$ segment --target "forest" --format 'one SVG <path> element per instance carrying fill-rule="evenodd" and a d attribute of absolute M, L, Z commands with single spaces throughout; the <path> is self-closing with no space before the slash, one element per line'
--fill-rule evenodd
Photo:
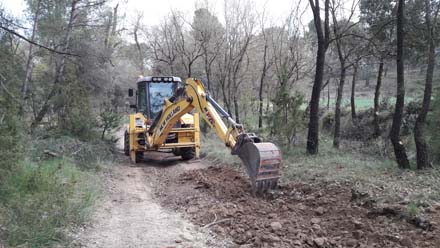
<path fill-rule="evenodd" d="M 107 193 L 107 175 L 126 172 L 117 166 L 130 163 L 121 153 L 117 145 L 121 141 L 120 130 L 127 125 L 133 99 L 127 96 L 128 89 L 135 88 L 138 76 L 171 76 L 200 79 L 207 90 L 235 121 L 280 148 L 284 157 L 281 192 L 297 189 L 302 194 L 321 194 L 315 186 L 322 187 L 330 195 L 344 192 L 350 196 L 350 204 L 359 198 L 365 205 L 373 201 L 376 215 L 391 216 L 397 228 L 377 227 L 393 233 L 374 238 L 374 244 L 384 247 L 440 247 L 440 238 L 436 225 L 440 218 L 440 76 L 438 68 L 440 57 L 440 0 L 292 0 L 290 6 L 284 6 L 286 16 L 273 16 L 271 9 L 250 0 L 194 1 L 191 13 L 171 7 L 165 16 L 156 16 L 157 24 L 148 23 L 145 17 L 153 13 L 126 11 L 127 1 L 92 0 L 24 0 L 24 15 L 10 12 L 6 0 L 0 4 L 0 247 L 23 247 L 74 246 L 93 241 L 74 241 L 79 228 L 92 220 L 98 204 Z M 299 231 L 293 235 L 283 222 L 279 230 L 272 217 L 266 227 L 268 234 L 259 238 L 246 232 L 249 220 L 229 223 L 228 215 L 217 224 L 217 214 L 213 223 L 207 220 L 210 216 L 188 211 L 188 202 L 162 198 L 160 191 L 173 194 L 161 180 L 170 180 L 160 172 L 160 180 L 144 176 L 160 185 L 152 187 L 162 205 L 187 213 L 195 225 L 212 228 L 218 236 L 231 238 L 233 245 L 205 244 L 201 247 L 294 247 L 362 247 L 355 244 L 370 244 L 366 229 L 347 238 L 336 231 L 338 224 L 313 223 L 312 234 Z M 206 124 L 202 123 L 201 163 L 210 167 L 230 167 L 240 170 L 238 160 L 234 160 Z M 208 169 L 207 174 L 182 175 L 202 183 L 201 191 L 219 187 Z M 237 194 L 227 189 L 213 195 L 230 204 L 244 204 L 230 196 Z M 322 203 L 320 196 L 313 202 L 304 195 L 304 204 L 311 209 Z M 322 219 L 332 210 L 326 204 L 323 211 L 309 210 Z M 194 243 L 181 246 L 182 240 L 174 240 L 176 247 L 199 247 Z M 254 199 L 250 205 L 257 209 L 262 200 Z M 131 243 L 119 243 L 109 247 L 129 247 Z M 148 246 L 146 240 L 143 247 L 165 247 L 164 243 Z M 344 190 L 332 190 L 335 183 Z M 309 241 L 302 234 L 315 237 Z M 346 199 L 337 194 L 334 199 Z M 399 210 L 389 207 L 398 204 Z"/>

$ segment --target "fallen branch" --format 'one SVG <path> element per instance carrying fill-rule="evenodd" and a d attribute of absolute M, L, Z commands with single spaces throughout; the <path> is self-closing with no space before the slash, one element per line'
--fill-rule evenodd
<path fill-rule="evenodd" d="M 231 218 L 227 218 L 217 221 L 215 221 L 205 225 L 205 226 L 202 227 L 207 228 L 208 228 L 214 225 L 219 224 L 224 222 L 234 220 Z"/>
<path fill-rule="evenodd" d="M 47 150 L 44 150 L 44 154 L 45 154 L 51 157 L 60 157 L 60 155 L 58 153 Z"/>

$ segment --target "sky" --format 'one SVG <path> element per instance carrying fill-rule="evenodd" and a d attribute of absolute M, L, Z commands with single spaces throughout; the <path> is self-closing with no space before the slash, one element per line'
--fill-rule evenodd
<path fill-rule="evenodd" d="M 196 0 L 126 0 L 128 13 L 129 12 L 134 10 L 143 12 L 145 20 L 150 24 L 158 24 L 163 17 L 173 9 L 176 9 L 191 16 L 192 18 L 193 12 L 197 6 L 201 6 L 206 1 Z M 276 19 L 279 17 L 283 17 L 287 16 L 292 6 L 295 1 L 291 0 L 254 0 L 257 10 L 262 10 L 266 5 L 266 9 L 269 13 L 270 17 Z M 210 0 L 209 4 L 218 14 L 223 12 L 224 0 Z"/>
<path fill-rule="evenodd" d="M 195 9 L 199 6 L 203 6 L 207 1 L 212 10 L 219 16 L 219 20 L 223 22 L 222 18 L 223 14 L 224 0 L 107 0 L 110 7 L 113 7 L 119 4 L 119 14 L 125 14 L 126 17 L 123 21 L 125 26 L 130 26 L 134 24 L 136 17 L 139 13 L 143 13 L 143 17 L 142 21 L 144 25 L 151 26 L 159 24 L 170 11 L 175 10 L 188 14 L 188 20 L 192 19 Z M 280 24 L 285 20 L 293 6 L 299 1 L 301 1 L 300 12 L 302 13 L 301 20 L 302 24 L 306 26 L 311 21 L 313 17 L 307 0 L 251 0 L 255 5 L 255 11 L 261 13 L 264 8 L 269 23 L 274 24 Z M 16 17 L 23 17 L 26 7 L 25 0 L 0 0 L 0 6 L 4 7 Z M 342 0 L 346 11 L 351 7 L 352 0 Z"/>
<path fill-rule="evenodd" d="M 187 13 L 192 18 L 194 10 L 203 3 L 207 1 L 205 0 L 109 0 L 109 5 L 112 7 L 119 3 L 119 9 L 127 14 L 126 21 L 130 22 L 133 21 L 138 12 L 143 13 L 143 21 L 149 26 L 159 24 L 168 13 L 172 10 L 178 10 L 184 13 Z M 275 22 L 279 22 L 287 16 L 295 0 L 254 0 L 256 9 L 260 11 L 265 7 L 269 19 Z M 5 7 L 9 12 L 18 17 L 23 16 L 26 5 L 24 0 L 0 0 L 0 5 Z M 223 0 L 208 0 L 210 5 L 218 15 L 223 12 Z M 305 4 L 303 9 L 306 9 L 305 20 L 310 20 L 312 15 Z"/>

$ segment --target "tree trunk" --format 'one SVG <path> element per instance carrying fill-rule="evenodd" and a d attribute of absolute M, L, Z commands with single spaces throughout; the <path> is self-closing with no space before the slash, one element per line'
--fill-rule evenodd
<path fill-rule="evenodd" d="M 26 63 L 25 76 L 25 78 L 22 84 L 21 91 L 21 102 L 19 110 L 19 116 L 22 117 L 27 104 L 28 86 L 29 82 L 30 82 L 33 70 L 33 44 L 29 43 L 28 56 Z M 32 32 L 30 40 L 33 42 L 35 40 L 35 36 L 36 34 L 38 21 L 40 13 L 41 0 L 38 0 L 37 3 L 36 7 L 36 11 L 33 20 L 33 25 Z"/>
<path fill-rule="evenodd" d="M 365 68 L 366 68 L 365 72 L 363 73 L 367 74 L 365 76 L 365 87 L 369 87 L 370 83 L 370 80 L 371 68 L 370 64 L 367 64 Z"/>
<path fill-rule="evenodd" d="M 224 82 L 222 83 L 221 84 L 222 92 L 224 104 L 226 107 L 228 113 L 232 118 L 232 113 L 230 105 L 227 94 L 226 95 L 225 82 Z"/>
<path fill-rule="evenodd" d="M 313 0 L 309 0 L 310 5 L 312 9 L 314 16 L 314 24 L 316 29 L 318 40 L 318 46 L 316 58 L 316 62 L 315 75 L 311 97 L 309 105 L 310 107 L 310 111 L 308 127 L 307 148 L 308 154 L 317 154 L 319 145 L 319 104 L 320 96 L 323 80 L 324 69 L 325 63 L 325 57 L 328 46 L 329 36 L 329 6 L 330 0 L 325 0 L 325 19 L 324 24 L 325 34 L 322 29 L 322 24 L 320 14 L 319 0 L 315 0 L 315 3 Z"/>
<path fill-rule="evenodd" d="M 330 79 L 328 79 L 327 84 L 327 110 L 331 109 L 330 108 L 330 81 L 329 83 Z"/>
<path fill-rule="evenodd" d="M 203 55 L 204 61 L 204 66 L 206 77 L 206 81 L 208 90 L 211 94 L 212 91 L 211 89 L 211 85 L 210 78 L 211 70 L 209 62 L 209 55 L 206 47 L 204 45 L 204 57 Z"/>
<path fill-rule="evenodd" d="M 323 45 L 319 45 L 318 47 L 316 68 L 315 73 L 315 77 L 310 103 L 309 102 L 310 110 L 310 118 L 308 126 L 308 131 L 307 150 L 309 154 L 318 154 L 319 124 L 319 104 L 321 87 L 323 78 L 325 61 L 325 56 L 326 50 Z"/>
<path fill-rule="evenodd" d="M 357 73 L 358 67 L 358 63 L 354 64 L 353 71 L 352 83 L 351 94 L 350 102 L 351 104 L 351 117 L 353 122 L 355 122 L 356 118 L 357 118 L 355 102 L 355 98 L 356 80 Z"/>
<path fill-rule="evenodd" d="M 396 58 L 397 68 L 397 90 L 396 95 L 395 114 L 394 112 L 392 127 L 390 133 L 390 139 L 393 145 L 395 155 L 399 168 L 406 169 L 410 168 L 409 160 L 408 160 L 405 148 L 403 143 L 400 139 L 400 130 L 402 122 L 403 113 L 404 107 L 405 89 L 404 82 L 404 57 L 403 53 L 404 27 L 404 4 L 405 0 L 398 0 L 397 19 L 397 54 Z"/>
<path fill-rule="evenodd" d="M 266 93 L 267 98 L 265 110 L 267 114 L 269 112 L 270 104 L 271 100 L 270 102 L 270 97 L 271 93 L 270 88 L 271 87 L 267 86 Z"/>
<path fill-rule="evenodd" d="M 133 33 L 136 46 L 138 54 L 138 67 L 140 74 L 140 75 L 144 75 L 145 68 L 144 65 L 142 48 L 141 47 L 138 39 L 138 35 L 137 33 L 139 28 L 141 16 L 138 16 L 137 21 L 135 25 Z"/>
<path fill-rule="evenodd" d="M 345 62 L 341 62 L 341 66 L 340 79 L 337 92 L 337 96 L 335 108 L 335 125 L 334 136 L 333 145 L 336 149 L 340 147 L 340 135 L 341 115 L 341 106 L 343 95 L 343 90 L 345 82 L 346 71 Z"/>
<path fill-rule="evenodd" d="M 233 96 L 234 109 L 235 115 L 235 121 L 238 123 L 240 123 L 239 108 L 238 101 L 236 95 L 236 93 L 234 93 Z"/>
<path fill-rule="evenodd" d="M 105 136 L 105 134 L 107 127 L 104 127 L 101 135 L 101 140 L 104 140 Z"/>
<path fill-rule="evenodd" d="M 423 100 L 422 107 L 416 121 L 414 129 L 414 136 L 416 148 L 417 169 L 423 169 L 429 166 L 428 146 L 425 137 L 424 133 L 424 129 L 426 124 L 426 117 L 429 110 L 432 91 L 433 76 L 434 72 L 435 62 L 435 45 L 433 37 L 433 29 L 431 23 L 431 13 L 430 0 L 425 0 L 425 9 L 426 7 L 425 19 L 428 36 L 428 58 L 426 76 L 424 94 Z"/>
<path fill-rule="evenodd" d="M 188 64 L 188 73 L 187 78 L 191 78 L 192 74 L 192 65 L 194 61 L 190 61 Z"/>
<path fill-rule="evenodd" d="M 382 78 L 384 69 L 384 65 L 383 58 L 381 58 L 379 64 L 376 87 L 375 86 L 374 105 L 374 112 L 373 114 L 374 118 L 373 122 L 374 126 L 374 137 L 376 138 L 380 136 L 381 135 L 380 124 L 379 116 L 380 92 L 382 82 Z"/>
<path fill-rule="evenodd" d="M 264 80 L 266 75 L 267 65 L 266 61 L 267 53 L 268 46 L 265 44 L 263 56 L 263 65 L 262 72 L 260 80 L 259 93 L 259 112 L 258 127 L 261 128 L 262 128 L 263 124 L 263 94 Z"/>

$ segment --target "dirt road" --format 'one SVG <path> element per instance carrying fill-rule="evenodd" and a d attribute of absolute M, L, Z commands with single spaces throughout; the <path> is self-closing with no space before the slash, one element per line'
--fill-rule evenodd
<path fill-rule="evenodd" d="M 292 182 L 263 197 L 252 197 L 247 179 L 238 171 L 228 166 L 211 166 L 208 160 L 184 162 L 175 157 L 157 153 L 149 155 L 145 162 L 135 166 L 126 162 L 129 158 L 123 157 L 121 165 L 114 166 L 105 176 L 106 195 L 99 205 L 91 225 L 80 234 L 77 241 L 80 247 L 262 247 L 306 247 L 315 248 L 340 247 L 440 247 L 440 205 L 417 209 L 417 217 L 411 215 L 407 205 L 400 203 L 390 203 L 384 206 L 376 204 L 375 200 L 362 192 L 353 191 L 350 182 Z"/>
<path fill-rule="evenodd" d="M 131 164 L 115 165 L 105 176 L 105 187 L 106 195 L 98 204 L 96 212 L 91 222 L 92 224 L 83 230 L 76 241 L 79 247 L 161 247 L 228 247 L 227 242 L 218 242 L 207 230 L 197 227 L 186 220 L 179 214 L 169 209 L 165 209 L 157 203 L 152 193 L 153 182 L 148 180 L 159 170 L 172 166 L 172 171 L 188 170 L 192 168 L 199 168 L 203 166 L 197 163 L 187 164 L 174 157 L 160 162 L 156 160 L 150 160 L 135 167 Z"/>

